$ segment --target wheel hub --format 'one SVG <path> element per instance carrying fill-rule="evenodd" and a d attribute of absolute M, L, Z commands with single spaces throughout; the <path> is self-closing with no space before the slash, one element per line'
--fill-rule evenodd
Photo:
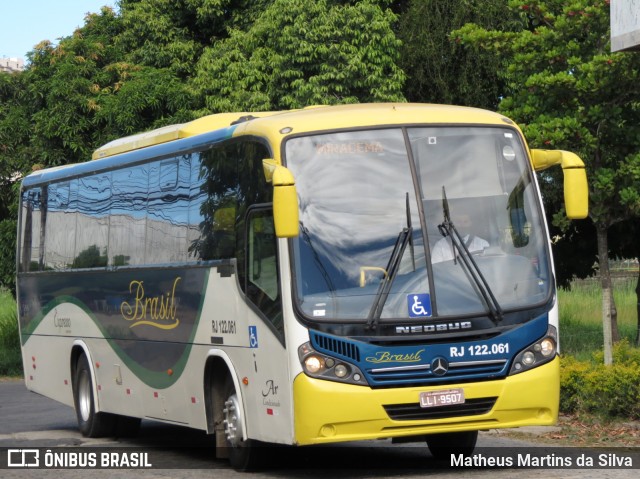
<path fill-rule="evenodd" d="M 242 434 L 243 426 L 240 411 L 240 404 L 236 394 L 234 393 L 229 397 L 225 403 L 225 406 L 223 410 L 224 416 L 224 428 L 226 439 L 232 447 L 237 447 L 241 445 L 243 437 Z"/>

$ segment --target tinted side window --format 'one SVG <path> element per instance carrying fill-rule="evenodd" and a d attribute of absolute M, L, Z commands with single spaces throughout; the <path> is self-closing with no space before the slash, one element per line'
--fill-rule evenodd
<path fill-rule="evenodd" d="M 78 205 L 75 255 L 72 267 L 77 268 L 90 268 L 103 267 L 107 266 L 108 244 L 109 218 L 111 203 L 111 174 L 100 174 L 93 176 L 78 179 Z"/>
<path fill-rule="evenodd" d="M 188 250 L 187 261 L 198 261 L 203 259 L 202 256 L 201 231 L 205 228 L 205 223 L 204 207 L 207 197 L 207 189 L 206 185 L 207 171 L 205 166 L 202 162 L 203 156 L 199 153 L 193 153 L 190 167 L 191 171 L 190 176 L 188 216 L 187 225 L 187 240 Z"/>
<path fill-rule="evenodd" d="M 47 199 L 47 214 L 48 218 L 45 229 L 45 270 L 64 270 L 70 268 L 73 262 L 74 256 L 76 220 L 76 195 L 71 192 L 77 190 L 77 181 L 49 185 Z"/>
<path fill-rule="evenodd" d="M 284 334 L 278 274 L 277 247 L 277 241 L 275 233 L 272 209 L 259 208 L 250 210 L 247 223 L 247 233 L 246 292 L 247 298 L 257 306 L 265 315 L 277 331 Z"/>
<path fill-rule="evenodd" d="M 149 169 L 148 164 L 112 172 L 113 190 L 113 198 L 111 210 L 111 220 L 109 233 L 110 265 L 115 266 L 137 265 L 144 264 L 147 215 L 147 204 Z"/>
<path fill-rule="evenodd" d="M 270 156 L 268 149 L 263 145 L 254 141 L 239 141 L 218 146 L 203 152 L 193 161 L 191 171 L 191 186 L 189 194 L 188 238 L 189 252 L 189 259 L 193 261 L 238 258 L 238 272 L 240 284 L 244 285 L 244 269 L 245 217 L 251 205 L 271 202 L 272 188 L 264 179 L 262 160 Z"/>
<path fill-rule="evenodd" d="M 272 202 L 273 188 L 265 180 L 262 160 L 270 157 L 270 153 L 264 145 L 254 142 L 246 142 L 233 145 L 237 148 L 234 154 L 238 157 L 239 171 L 238 208 L 236 230 L 236 255 L 238 263 L 238 273 L 240 285 L 246 290 L 246 246 L 245 242 L 246 222 L 246 216 L 250 207 L 257 204 L 266 204 Z"/>
<path fill-rule="evenodd" d="M 22 193 L 21 229 L 21 236 L 22 240 L 20 256 L 20 272 L 38 271 L 42 269 L 44 249 L 41 245 L 41 241 L 43 238 L 41 223 L 43 218 L 41 205 L 42 199 L 41 188 L 36 188 L 27 190 Z"/>
<path fill-rule="evenodd" d="M 235 254 L 236 220 L 238 213 L 238 167 L 239 159 L 236 152 L 236 147 L 232 145 L 213 148 L 200 154 L 197 177 L 198 188 L 192 188 L 190 194 L 189 222 L 192 233 L 197 223 L 198 233 L 190 242 L 189 249 L 191 257 L 198 260 L 208 260 L 232 258 Z"/>
<path fill-rule="evenodd" d="M 187 261 L 187 228 L 189 208 L 189 185 L 191 173 L 191 154 L 182 157 L 159 161 L 151 164 L 149 171 L 149 184 L 148 213 L 146 229 L 146 244 L 145 263 L 150 264 L 162 264 Z"/>

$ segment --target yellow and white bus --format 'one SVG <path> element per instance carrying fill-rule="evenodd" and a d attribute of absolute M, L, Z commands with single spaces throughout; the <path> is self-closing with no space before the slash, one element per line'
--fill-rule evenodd
<path fill-rule="evenodd" d="M 34 172 L 22 182 L 17 255 L 18 308 L 26 385 L 28 389 L 75 407 L 81 432 L 88 436 L 132 434 L 143 417 L 208 431 L 219 455 L 227 455 L 238 470 L 253 467 L 262 443 L 305 445 L 385 438 L 403 441 L 422 440 L 435 455 L 474 450 L 478 430 L 555 423 L 559 402 L 558 317 L 550 245 L 534 170 L 558 164 L 564 169 L 567 216 L 580 219 L 588 214 L 585 167 L 576 155 L 561 151 L 530 150 L 515 122 L 495 113 L 463 107 L 411 104 L 365 104 L 262 113 L 224 113 L 114 141 L 96 150 L 92 161 Z"/>

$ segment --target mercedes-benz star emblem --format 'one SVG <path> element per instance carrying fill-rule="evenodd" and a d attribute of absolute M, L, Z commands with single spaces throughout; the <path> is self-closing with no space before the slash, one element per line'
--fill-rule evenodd
<path fill-rule="evenodd" d="M 445 375 L 448 371 L 449 365 L 448 361 L 442 357 L 437 357 L 432 361 L 431 366 L 432 373 L 436 376 L 441 376 Z"/>

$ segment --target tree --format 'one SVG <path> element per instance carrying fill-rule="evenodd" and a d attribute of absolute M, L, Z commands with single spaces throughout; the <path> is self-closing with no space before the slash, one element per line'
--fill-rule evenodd
<path fill-rule="evenodd" d="M 0 249 L 4 257 L 0 274 L 3 285 L 14 289 L 13 271 L 16 265 L 5 252 L 15 250 L 15 239 L 17 211 L 17 191 L 9 180 L 17 175 L 29 173 L 33 166 L 47 167 L 90 160 L 94 149 L 108 141 L 132 133 L 192 118 L 192 97 L 185 83 L 180 81 L 170 69 L 129 63 L 117 39 L 123 31 L 121 19 L 113 10 L 105 7 L 100 13 L 87 15 L 83 26 L 54 46 L 48 41 L 40 42 L 29 55 L 29 65 L 25 71 L 16 75 L 0 75 L 0 199 L 0 221 L 10 222 L 0 225 Z"/>
<path fill-rule="evenodd" d="M 502 30 L 512 27 L 517 18 L 506 9 L 507 0 L 468 0 L 445 2 L 438 0 L 411 0 L 407 2 L 395 2 L 400 13 L 398 37 L 402 42 L 399 66 L 406 72 L 408 80 L 404 92 L 409 101 L 467 105 L 496 110 L 503 90 L 500 74 L 500 58 L 489 52 L 474 52 L 458 43 L 449 34 L 467 23 L 472 22 L 487 29 Z"/>
<path fill-rule="evenodd" d="M 212 46 L 217 42 L 228 37 L 231 30 L 247 30 L 256 19 L 273 0 L 184 0 L 180 2 L 173 0 L 119 0 L 123 30 L 114 41 L 127 53 L 128 60 L 136 64 L 159 68 L 168 68 L 184 79 L 194 74 L 199 59 L 205 47 Z"/>
<path fill-rule="evenodd" d="M 613 225 L 640 214 L 640 84 L 636 81 L 640 70 L 640 58 L 635 55 L 610 52 L 609 5 L 608 0 L 574 0 L 570 2 L 559 0 L 512 0 L 509 4 L 511 11 L 520 13 L 521 28 L 508 31 L 490 31 L 474 25 L 466 25 L 455 34 L 466 45 L 495 52 L 504 58 L 502 72 L 507 88 L 499 109 L 520 123 L 533 147 L 574 150 L 586 161 L 590 186 L 590 216 L 596 231 L 601 283 L 603 292 L 603 330 L 605 338 L 605 363 L 612 363 L 612 342 L 618 336 L 615 305 L 609 269 L 609 254 L 608 231 Z"/>
<path fill-rule="evenodd" d="M 17 182 L 30 158 L 29 137 L 29 128 L 30 124 L 29 109 L 26 103 L 27 96 L 25 78 L 23 73 L 0 74 L 0 258 L 0 286 L 15 291 L 15 242 L 17 226 Z"/>
<path fill-rule="evenodd" d="M 296 108 L 317 104 L 330 104 L 375 101 L 403 101 L 402 90 L 405 75 L 397 65 L 399 43 L 392 29 L 392 25 L 396 18 L 392 11 L 384 8 L 386 1 L 365 0 L 360 2 L 285 0 L 274 0 L 247 30 L 233 29 L 229 37 L 205 49 L 199 61 L 193 87 L 200 95 L 205 106 L 205 112 L 274 110 Z"/>
<path fill-rule="evenodd" d="M 0 166 L 3 182 L 15 172 L 28 173 L 34 165 L 46 167 L 89 160 L 95 148 L 113 139 L 141 131 L 190 120 L 207 113 L 226 110 L 299 108 L 310 104 L 392 100 L 402 101 L 403 73 L 396 63 L 399 45 L 392 28 L 397 18 L 388 7 L 390 0 L 368 0 L 360 1 L 326 0 L 307 2 L 298 0 L 120 0 L 118 13 L 107 7 L 85 18 L 85 24 L 56 45 L 44 40 L 29 54 L 29 66 L 23 74 L 0 77 Z M 0 183 L 0 220 L 13 221 L 0 226 L 0 251 L 14 250 L 17 212 L 17 191 L 8 184 Z M 10 260 L 0 272 L 3 282 L 13 274 L 14 262 Z"/>
<path fill-rule="evenodd" d="M 85 19 L 85 25 L 61 40 L 56 47 L 46 40 L 38 44 L 28 56 L 30 63 L 24 74 L 30 101 L 28 106 L 30 110 L 30 145 L 32 149 L 32 161 L 43 166 L 53 166 L 87 160 L 96 144 L 104 139 L 101 130 L 95 127 L 95 115 L 100 110 L 99 99 L 107 87 L 116 84 L 120 79 L 117 74 L 110 66 L 121 57 L 121 51 L 111 43 L 111 39 L 120 29 L 117 17 L 111 9 L 104 7 L 100 14 L 89 14 Z"/>

